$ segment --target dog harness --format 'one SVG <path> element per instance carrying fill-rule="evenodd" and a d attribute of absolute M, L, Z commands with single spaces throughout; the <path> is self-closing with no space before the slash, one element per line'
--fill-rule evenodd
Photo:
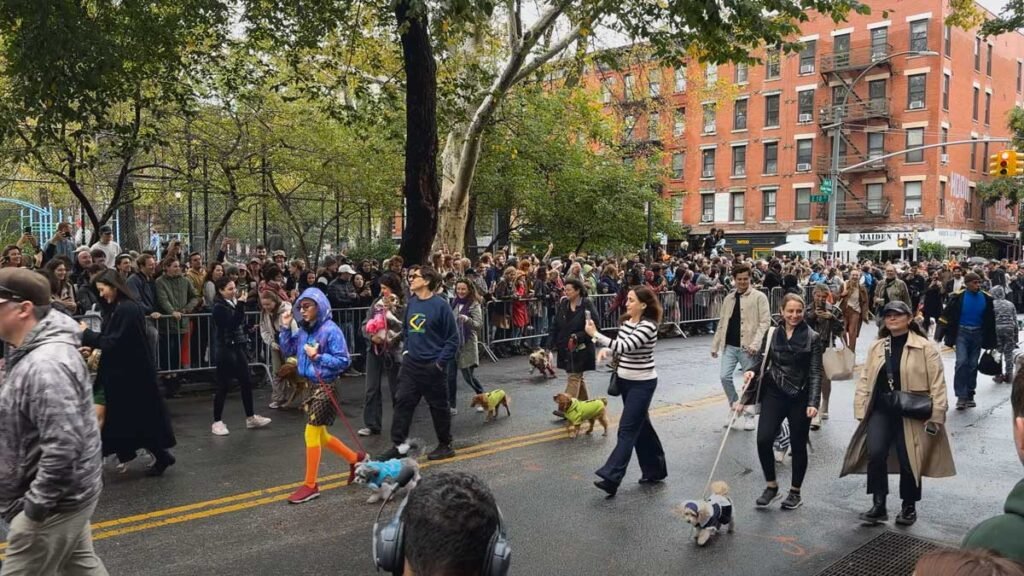
<path fill-rule="evenodd" d="M 488 411 L 495 411 L 496 409 L 505 398 L 506 394 L 504 390 L 496 389 L 486 394 L 487 404 Z"/>
<path fill-rule="evenodd" d="M 578 425 L 582 422 L 596 418 L 601 413 L 605 406 L 604 402 L 598 399 L 583 401 L 574 398 L 568 408 L 564 413 L 566 419 L 574 425 Z"/>
<path fill-rule="evenodd" d="M 382 462 L 368 462 L 363 465 L 375 473 L 367 479 L 368 485 L 376 489 L 381 487 L 384 483 L 396 481 L 404 465 L 400 459 L 392 459 Z"/>
<path fill-rule="evenodd" d="M 716 529 L 720 527 L 731 523 L 732 511 L 732 503 L 725 497 L 713 493 L 707 500 L 711 507 L 712 512 L 708 519 L 699 526 L 702 529 L 711 527 Z M 697 502 L 689 501 L 684 506 L 699 515 L 699 507 Z"/>

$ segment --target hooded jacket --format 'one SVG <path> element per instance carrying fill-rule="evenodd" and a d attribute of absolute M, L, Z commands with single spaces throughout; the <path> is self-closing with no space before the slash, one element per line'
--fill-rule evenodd
<path fill-rule="evenodd" d="M 1024 479 L 1017 483 L 1008 496 L 1004 508 L 1005 514 L 988 519 L 971 530 L 964 539 L 962 547 L 986 549 L 995 552 L 1004 557 L 1017 562 L 1024 562 L 1024 527 Z"/>
<path fill-rule="evenodd" d="M 11 350 L 0 378 L 0 516 L 9 523 L 22 509 L 30 520 L 41 521 L 55 513 L 77 511 L 90 504 L 101 492 L 101 443 L 86 364 L 79 353 L 76 321 L 52 309 L 27 335 L 22 345 Z"/>
<path fill-rule="evenodd" d="M 567 421 L 574 425 L 578 425 L 583 422 L 596 418 L 605 408 L 606 402 L 600 398 L 596 399 L 583 401 L 573 398 L 568 408 L 564 411 L 564 415 Z"/>
<path fill-rule="evenodd" d="M 991 291 L 993 298 L 993 309 L 995 317 L 995 325 L 997 332 L 1005 332 L 1014 334 L 1014 342 L 1018 341 L 1017 334 L 1018 330 L 1017 315 L 1016 309 L 1014 305 L 1005 299 L 1005 289 L 1001 286 L 994 286 Z"/>
<path fill-rule="evenodd" d="M 351 362 L 345 338 L 339 327 L 330 319 L 331 307 L 325 294 L 319 289 L 313 287 L 307 289 L 301 294 L 292 307 L 294 316 L 291 325 L 282 329 L 278 337 L 282 357 L 296 356 L 298 363 L 298 371 L 301 376 L 311 382 L 318 382 L 320 378 L 325 382 L 329 382 L 337 378 L 350 366 Z M 301 304 L 302 300 L 311 300 L 317 305 L 317 319 L 311 326 L 301 319 Z M 310 359 L 303 348 L 307 344 L 317 344 L 320 355 L 314 360 Z"/>

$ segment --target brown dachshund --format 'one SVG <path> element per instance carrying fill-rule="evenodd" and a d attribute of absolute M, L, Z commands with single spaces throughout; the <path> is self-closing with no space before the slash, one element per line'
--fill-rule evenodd
<path fill-rule="evenodd" d="M 560 392 L 553 397 L 559 410 L 563 412 L 568 424 L 567 430 L 570 438 L 576 438 L 584 421 L 588 421 L 590 425 L 585 434 L 591 434 L 595 426 L 595 421 L 600 422 L 603 427 L 603 436 L 607 436 L 608 424 L 605 412 L 608 400 L 604 397 L 586 401 L 582 401 Z"/>

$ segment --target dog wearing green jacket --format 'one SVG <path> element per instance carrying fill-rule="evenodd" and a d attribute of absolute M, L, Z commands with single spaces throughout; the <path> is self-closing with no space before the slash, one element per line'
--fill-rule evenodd
<path fill-rule="evenodd" d="M 559 393 L 553 398 L 559 410 L 563 412 L 568 424 L 567 430 L 570 438 L 576 438 L 584 421 L 590 422 L 590 426 L 586 433 L 591 435 L 595 426 L 595 421 L 600 422 L 603 427 L 603 436 L 607 436 L 608 426 L 605 411 L 608 402 L 607 398 L 603 397 L 597 399 L 584 401 L 572 397 L 564 393 Z"/>
<path fill-rule="evenodd" d="M 496 389 L 489 392 L 480 394 L 474 396 L 471 402 L 471 407 L 481 406 L 486 413 L 485 422 L 487 422 L 497 418 L 499 408 L 503 406 L 510 417 L 509 399 L 505 391 L 501 389 Z"/>

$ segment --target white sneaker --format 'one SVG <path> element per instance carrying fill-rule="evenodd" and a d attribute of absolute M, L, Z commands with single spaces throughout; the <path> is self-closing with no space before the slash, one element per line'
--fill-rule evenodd
<path fill-rule="evenodd" d="M 372 431 L 368 428 L 363 427 L 365 428 L 362 428 L 357 431 L 357 435 L 366 437 L 372 435 Z"/>
<path fill-rule="evenodd" d="M 272 420 L 270 418 L 264 417 L 257 415 L 255 415 L 246 419 L 246 425 L 247 429 L 252 429 L 261 428 L 266 426 L 270 424 Z"/>
<path fill-rule="evenodd" d="M 117 473 L 120 474 L 124 474 L 128 471 L 128 467 L 127 463 L 122 463 L 118 462 L 115 468 Z"/>
<path fill-rule="evenodd" d="M 212 424 L 211 431 L 214 435 L 221 436 L 225 436 L 229 434 L 229 430 L 223 421 L 218 421 Z"/>
<path fill-rule="evenodd" d="M 756 428 L 755 422 L 754 415 L 749 413 L 744 413 L 744 422 L 743 426 L 744 430 L 749 431 L 754 431 Z"/>
<path fill-rule="evenodd" d="M 827 420 L 829 419 L 829 415 L 827 412 L 823 412 L 819 414 L 822 420 Z"/>
<path fill-rule="evenodd" d="M 787 451 L 783 451 L 773 450 L 775 458 L 776 463 L 783 463 L 785 458 L 786 452 Z"/>
<path fill-rule="evenodd" d="M 457 415 L 458 413 L 458 412 L 457 408 L 452 407 L 451 409 L 450 407 L 450 415 L 453 416 Z"/>
<path fill-rule="evenodd" d="M 282 405 L 278 402 L 274 401 L 267 406 L 271 409 L 279 409 Z"/>
<path fill-rule="evenodd" d="M 479 405 L 475 407 L 475 411 L 479 413 L 481 413 L 485 412 L 485 410 L 481 405 L 480 407 Z"/>
<path fill-rule="evenodd" d="M 811 429 L 815 430 L 820 429 L 822 423 L 822 419 L 820 415 L 816 415 L 811 421 Z"/>

